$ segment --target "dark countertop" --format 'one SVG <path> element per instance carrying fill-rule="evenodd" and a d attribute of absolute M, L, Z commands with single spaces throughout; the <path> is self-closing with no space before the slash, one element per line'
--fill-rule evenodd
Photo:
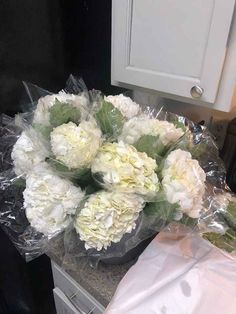
<path fill-rule="evenodd" d="M 50 248 L 46 254 L 57 264 L 61 267 L 77 282 L 99 302 L 105 307 L 106 307 L 111 300 L 119 283 L 129 269 L 136 261 L 131 261 L 125 264 L 121 265 L 111 265 L 107 264 L 99 263 L 97 269 L 90 266 L 87 258 L 82 258 L 72 259 L 68 257 L 65 257 L 64 251 L 64 247 L 62 239 L 59 239 L 50 245 Z"/>

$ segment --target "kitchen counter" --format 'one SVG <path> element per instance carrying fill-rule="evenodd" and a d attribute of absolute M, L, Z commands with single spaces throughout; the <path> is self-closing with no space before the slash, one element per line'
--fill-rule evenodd
<path fill-rule="evenodd" d="M 50 248 L 46 254 L 59 266 L 63 268 L 65 272 L 69 275 L 92 296 L 100 303 L 105 307 L 107 306 L 113 296 L 118 285 L 121 280 L 128 270 L 133 265 L 135 261 L 132 261 L 122 265 L 111 265 L 100 263 L 97 268 L 92 268 L 89 264 L 87 258 L 79 258 L 72 260 L 64 257 L 64 247 L 62 239 L 58 239 L 52 243 L 51 242 Z"/>

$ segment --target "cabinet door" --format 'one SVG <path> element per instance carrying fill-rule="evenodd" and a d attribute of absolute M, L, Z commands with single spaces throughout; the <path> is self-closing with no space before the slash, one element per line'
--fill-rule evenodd
<path fill-rule="evenodd" d="M 234 9 L 235 0 L 118 0 L 113 0 L 112 7 L 112 80 L 156 90 L 162 92 L 190 98 L 194 96 L 191 92 L 192 87 L 199 86 L 202 90 L 201 101 L 213 103 L 216 97 L 225 55 L 229 30 Z"/>

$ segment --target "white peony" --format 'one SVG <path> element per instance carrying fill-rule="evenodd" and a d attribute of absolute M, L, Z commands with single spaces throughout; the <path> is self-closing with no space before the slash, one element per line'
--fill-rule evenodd
<path fill-rule="evenodd" d="M 93 248 L 100 250 L 103 248 L 107 249 L 111 244 L 112 242 L 116 243 L 120 241 L 122 237 L 125 233 L 130 233 L 136 226 L 136 221 L 139 215 L 139 212 L 144 208 L 145 204 L 144 200 L 140 197 L 134 194 L 126 194 L 114 192 L 101 191 L 91 195 L 88 199 L 75 219 L 74 226 L 82 241 L 85 241 L 85 249 Z"/>
<path fill-rule="evenodd" d="M 74 214 L 81 201 L 84 196 L 84 194 L 80 188 L 75 186 L 69 181 L 58 176 L 52 171 L 46 163 L 41 163 L 34 168 L 26 177 L 26 187 L 23 193 L 24 201 L 24 205 L 26 212 L 26 216 L 30 223 L 30 225 L 40 232 L 48 236 L 51 236 L 64 229 L 71 221 L 71 214 Z"/>
<path fill-rule="evenodd" d="M 159 181 L 155 171 L 157 167 L 156 161 L 148 156 L 144 153 L 138 152 L 133 146 L 121 142 L 117 143 L 104 143 L 100 148 L 96 156 L 93 161 L 91 169 L 93 174 L 102 176 L 102 182 L 105 188 L 112 189 L 118 189 L 119 191 L 131 193 L 136 193 L 147 196 L 153 197 L 159 189 Z"/>
<path fill-rule="evenodd" d="M 82 94 L 80 95 L 68 94 L 63 91 L 62 91 L 57 94 L 48 95 L 39 99 L 34 113 L 33 124 L 39 124 L 47 126 L 50 126 L 50 113 L 49 109 L 54 105 L 56 99 L 61 102 L 65 102 L 71 104 L 75 107 L 81 109 L 82 118 L 84 118 L 85 112 L 86 112 L 86 108 L 88 105 L 88 99 Z"/>
<path fill-rule="evenodd" d="M 115 108 L 119 109 L 123 116 L 129 119 L 135 116 L 140 113 L 141 110 L 139 105 L 133 101 L 132 100 L 130 97 L 127 97 L 122 94 L 113 96 L 112 95 L 104 97 L 105 101 L 112 103 Z"/>
<path fill-rule="evenodd" d="M 178 149 L 171 152 L 168 156 L 165 161 L 164 166 L 162 173 L 163 177 L 162 184 L 168 201 L 172 204 L 176 203 L 180 206 L 179 210 L 186 214 L 190 217 L 195 218 L 199 217 L 200 212 L 202 208 L 203 198 L 205 191 L 205 181 L 206 177 L 205 173 L 199 164 L 197 160 L 192 159 L 191 154 L 188 152 Z"/>
<path fill-rule="evenodd" d="M 86 121 L 82 121 L 78 126 L 72 122 L 58 126 L 51 133 L 51 145 L 52 151 L 56 158 L 58 160 L 62 162 L 70 169 L 76 169 L 84 167 L 89 167 L 101 144 L 102 140 L 102 134 L 95 121 L 91 119 L 92 120 Z"/>
<path fill-rule="evenodd" d="M 37 135 L 34 130 L 30 130 L 26 131 L 23 131 L 18 139 L 15 144 L 12 151 L 11 156 L 14 166 L 15 175 L 24 176 L 36 165 L 44 161 L 49 154 L 49 152 L 46 146 Z"/>
<path fill-rule="evenodd" d="M 120 140 L 124 141 L 124 142 L 129 144 L 133 144 L 137 142 L 141 136 L 146 135 L 158 136 L 163 145 L 168 145 L 176 142 L 184 133 L 181 128 L 176 128 L 174 124 L 167 121 L 162 121 L 154 118 L 150 118 L 145 115 L 140 116 L 132 118 L 124 124 L 122 132 L 120 136 Z"/>

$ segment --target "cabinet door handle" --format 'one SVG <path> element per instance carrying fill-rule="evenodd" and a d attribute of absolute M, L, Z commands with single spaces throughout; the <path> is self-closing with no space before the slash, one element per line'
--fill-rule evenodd
<path fill-rule="evenodd" d="M 93 312 L 96 308 L 96 306 L 95 306 L 90 310 L 88 310 L 90 311 L 85 314 L 93 314 Z"/>
<path fill-rule="evenodd" d="M 66 294 L 65 295 L 67 298 L 72 304 L 80 314 L 86 314 L 86 312 L 85 312 L 79 308 L 77 304 L 74 302 L 74 298 L 78 295 L 79 292 L 78 291 L 69 296 Z"/>
<path fill-rule="evenodd" d="M 199 98 L 203 95 L 204 89 L 201 87 L 197 85 L 196 85 L 192 87 L 190 91 L 192 97 L 195 98 Z"/>
<path fill-rule="evenodd" d="M 76 292 L 69 296 L 67 294 L 66 296 L 68 299 L 73 305 L 80 314 L 93 314 L 93 312 L 96 308 L 96 306 L 92 308 L 92 309 L 87 312 L 85 312 L 81 309 L 79 308 L 77 303 L 75 301 L 74 303 L 74 298 L 78 295 L 79 291 Z"/>

